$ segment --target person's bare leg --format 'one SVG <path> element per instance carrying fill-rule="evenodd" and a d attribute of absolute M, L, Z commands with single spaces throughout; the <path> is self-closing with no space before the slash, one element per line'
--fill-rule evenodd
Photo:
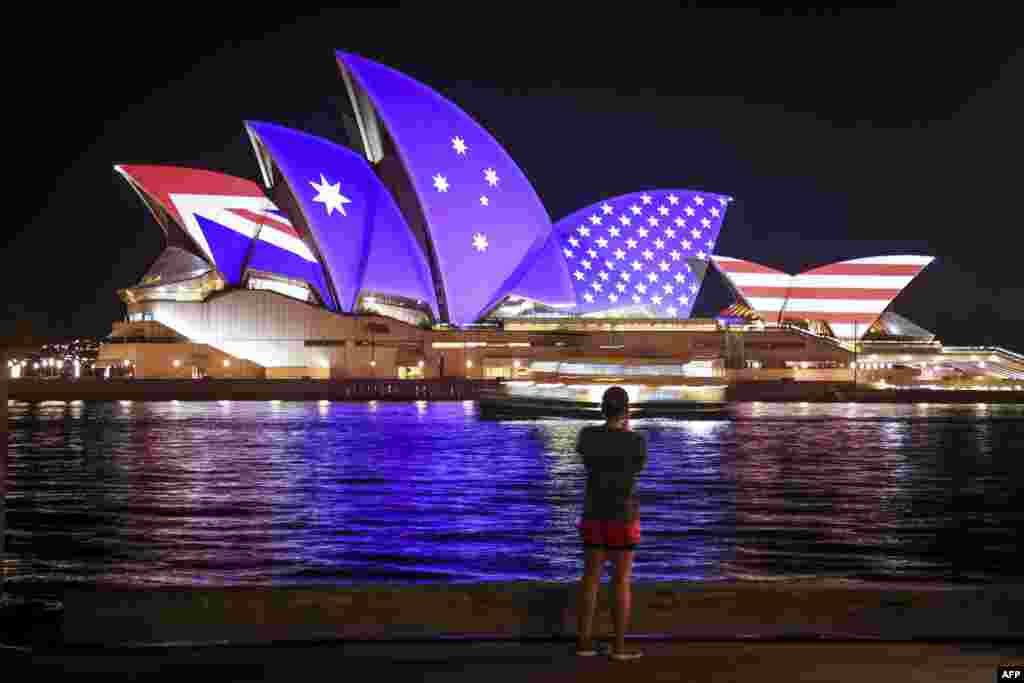
<path fill-rule="evenodd" d="M 592 649 L 592 631 L 597 599 L 597 593 L 606 557 L 605 549 L 585 547 L 585 566 L 583 575 L 580 582 L 577 611 L 578 615 L 577 646 L 578 650 L 587 650 Z"/>
<path fill-rule="evenodd" d="M 625 645 L 624 640 L 629 621 L 631 610 L 631 579 L 634 551 L 630 550 L 611 550 L 610 555 L 615 565 L 612 586 L 614 595 L 613 604 L 613 613 L 615 633 L 613 652 L 625 652 Z"/>

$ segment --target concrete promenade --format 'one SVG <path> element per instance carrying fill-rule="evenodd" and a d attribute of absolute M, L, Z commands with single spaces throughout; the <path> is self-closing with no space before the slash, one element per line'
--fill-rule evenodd
<path fill-rule="evenodd" d="M 997 665 L 1024 664 L 1024 585 L 972 586 L 886 585 L 817 580 L 749 583 L 683 582 L 635 585 L 631 645 L 646 652 L 641 661 L 613 662 L 606 657 L 579 658 L 573 655 L 575 584 L 511 583 L 398 586 L 131 589 L 102 587 L 46 589 L 65 603 L 56 638 L 23 639 L 22 648 L 0 652 L 14 666 L 30 666 L 37 672 L 104 675 L 104 680 L 126 680 L 143 673 L 147 680 L 179 680 L 189 675 L 231 680 L 270 680 L 348 676 L 355 673 L 418 680 L 566 681 L 657 680 L 708 681 L 993 681 Z M 608 584 L 600 594 L 596 626 L 598 641 L 611 638 Z M 5 643 L 17 639 L 19 625 L 7 620 Z M 46 630 L 38 618 L 28 629 Z"/>
<path fill-rule="evenodd" d="M 64 589 L 63 642 L 67 645 L 105 646 L 183 641 L 249 643 L 367 639 L 413 639 L 468 636 L 488 638 L 567 638 L 575 634 L 575 583 L 512 583 L 392 585 L 329 587 L 201 588 L 119 589 L 105 587 Z M 1024 640 L 1024 585 L 952 586 L 859 584 L 821 581 L 636 583 L 631 632 L 665 638 L 729 640 L 751 638 L 865 639 L 899 641 L 922 640 Z M 595 625 L 597 636 L 610 636 L 610 588 L 602 585 Z"/>
<path fill-rule="evenodd" d="M 75 680 L 84 673 L 91 680 L 202 681 L 282 680 L 291 683 L 310 680 L 344 680 L 469 682 L 527 681 L 564 683 L 572 681 L 631 683 L 655 681 L 791 683 L 795 682 L 848 683 L 902 683 L 913 681 L 936 683 L 992 683 L 999 665 L 1024 664 L 1024 646 L 1003 644 L 744 642 L 633 641 L 646 654 L 642 659 L 616 663 L 603 656 L 584 658 L 573 656 L 569 643 L 555 642 L 464 640 L 413 643 L 365 642 L 253 647 L 187 647 L 122 650 L 70 650 L 9 658 L 6 670 L 14 672 L 22 665 L 33 674 L 53 674 L 53 680 Z"/>

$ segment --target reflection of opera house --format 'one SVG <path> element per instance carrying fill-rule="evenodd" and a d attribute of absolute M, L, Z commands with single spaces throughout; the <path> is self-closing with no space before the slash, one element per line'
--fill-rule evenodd
<path fill-rule="evenodd" d="M 129 312 L 102 347 L 97 367 L 136 377 L 505 377 L 556 383 L 567 376 L 672 385 L 772 379 L 851 380 L 927 383 L 950 376 L 1024 379 L 1024 358 L 1001 349 L 945 348 L 930 333 L 888 310 L 892 301 L 932 259 L 918 256 L 859 258 L 791 275 L 749 261 L 713 255 L 731 198 L 719 194 L 680 189 L 639 192 L 606 199 L 553 223 L 529 181 L 497 141 L 454 104 L 406 75 L 353 55 L 338 53 L 337 62 L 353 108 L 359 152 L 301 132 L 266 123 L 246 122 L 264 184 L 202 170 L 157 166 L 117 166 L 164 232 L 166 248 L 137 284 L 120 292 Z M 737 302 L 715 319 L 690 318 L 709 264 L 722 273 Z"/>

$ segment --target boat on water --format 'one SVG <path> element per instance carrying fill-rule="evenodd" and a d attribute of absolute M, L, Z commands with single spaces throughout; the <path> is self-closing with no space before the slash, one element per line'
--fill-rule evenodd
<path fill-rule="evenodd" d="M 534 368 L 528 379 L 502 381 L 495 387 L 482 391 L 479 397 L 480 415 L 485 419 L 522 419 L 560 417 L 574 419 L 601 420 L 600 405 L 604 391 L 612 385 L 622 386 L 630 396 L 630 414 L 632 418 L 660 417 L 684 419 L 722 419 L 728 416 L 725 384 L 715 377 L 688 377 L 679 370 L 679 365 L 628 362 L 608 363 L 582 363 L 576 362 L 558 364 L 552 367 Z"/>

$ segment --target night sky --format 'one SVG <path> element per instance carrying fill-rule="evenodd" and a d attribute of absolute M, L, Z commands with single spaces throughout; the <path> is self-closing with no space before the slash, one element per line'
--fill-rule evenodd
<path fill-rule="evenodd" d="M 934 332 L 947 344 L 990 343 L 1024 351 L 1024 296 L 1017 203 L 1024 135 L 1024 52 L 1008 46 L 997 31 L 1015 24 L 1009 15 L 970 23 L 962 14 L 831 13 L 826 16 L 761 19 L 750 13 L 619 14 L 504 16 L 510 8 L 469 16 L 339 11 L 285 21 L 253 11 L 220 21 L 166 10 L 153 17 L 62 13 L 59 27 L 41 17 L 23 24 L 45 32 L 47 43 L 7 59 L 7 91 L 24 117 L 8 133 L 8 218 L 3 230 L 4 330 L 28 320 L 38 333 L 103 336 L 124 312 L 115 290 L 135 283 L 162 248 L 161 232 L 133 192 L 111 169 L 114 163 L 157 163 L 199 167 L 260 180 L 242 119 L 273 121 L 345 143 L 341 114 L 349 105 L 333 56 L 335 48 L 351 51 L 397 68 L 448 96 L 496 136 L 527 174 L 555 220 L 607 196 L 663 186 L 700 189 L 734 196 L 716 252 L 795 272 L 836 260 L 885 254 L 920 253 L 938 257 L 896 301 L 893 309 Z M 695 315 L 711 315 L 731 301 L 718 277 L 709 273 Z"/>

